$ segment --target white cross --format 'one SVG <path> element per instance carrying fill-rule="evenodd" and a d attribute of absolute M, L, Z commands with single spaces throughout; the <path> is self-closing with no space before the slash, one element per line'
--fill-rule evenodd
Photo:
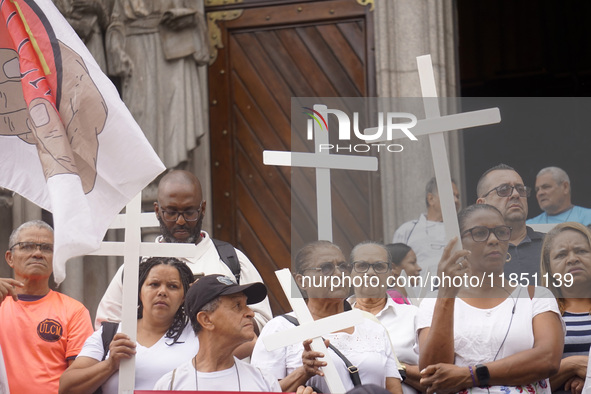
<path fill-rule="evenodd" d="M 332 220 L 330 169 L 377 171 L 378 161 L 376 157 L 372 157 L 348 155 L 330 155 L 326 148 L 323 153 L 321 147 L 329 144 L 328 131 L 322 131 L 319 124 L 314 124 L 314 137 L 315 153 L 275 151 L 263 151 L 263 164 L 268 165 L 273 165 L 316 168 L 317 214 L 318 239 L 333 241 Z M 314 110 L 322 112 L 327 108 L 322 105 L 315 105 Z"/>
<path fill-rule="evenodd" d="M 437 96 L 437 92 L 430 54 L 417 57 L 418 69 L 425 111 L 426 119 L 418 121 L 411 131 L 416 136 L 428 134 L 429 138 L 438 191 L 447 241 L 458 236 L 458 242 L 453 250 L 461 249 L 461 241 L 457 216 L 454 200 L 452 184 L 443 132 L 497 123 L 501 121 L 499 108 L 493 108 L 450 115 L 441 117 Z M 406 137 L 401 131 L 395 129 L 392 140 Z M 375 128 L 369 128 L 365 132 L 375 130 Z"/>
<path fill-rule="evenodd" d="M 125 228 L 125 242 L 102 242 L 101 247 L 88 255 L 113 256 L 124 256 L 123 290 L 121 331 L 129 336 L 132 342 L 136 342 L 137 326 L 138 285 L 139 263 L 140 256 L 167 256 L 180 258 L 196 256 L 196 245 L 190 244 L 141 242 L 141 227 L 158 227 L 159 223 L 154 213 L 141 213 L 141 192 L 126 205 L 126 213 L 118 215 L 110 227 L 112 229 Z M 119 394 L 133 394 L 135 383 L 135 356 L 130 359 L 121 361 L 119 372 Z"/>
<path fill-rule="evenodd" d="M 314 321 L 312 316 L 289 270 L 283 269 L 275 272 L 286 296 L 300 324 L 299 326 L 265 337 L 261 338 L 267 350 L 271 351 L 313 338 L 311 346 L 312 350 L 322 353 L 326 356 L 320 359 L 328 364 L 322 370 L 327 384 L 331 393 L 338 394 L 345 394 L 345 388 L 336 368 L 328 354 L 328 350 L 321 336 L 326 334 L 354 326 L 364 319 L 362 311 L 356 309 Z"/>

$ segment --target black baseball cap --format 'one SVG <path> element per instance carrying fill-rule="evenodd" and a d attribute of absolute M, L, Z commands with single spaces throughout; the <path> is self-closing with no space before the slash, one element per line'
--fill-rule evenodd
<path fill-rule="evenodd" d="M 189 288 L 185 298 L 185 309 L 191 320 L 195 319 L 196 314 L 208 303 L 220 296 L 225 295 L 230 295 L 242 292 L 247 296 L 247 304 L 253 304 L 263 301 L 267 295 L 267 291 L 266 286 L 262 283 L 258 282 L 242 285 L 238 285 L 230 277 L 218 274 L 214 274 L 205 276 L 201 278 Z"/>

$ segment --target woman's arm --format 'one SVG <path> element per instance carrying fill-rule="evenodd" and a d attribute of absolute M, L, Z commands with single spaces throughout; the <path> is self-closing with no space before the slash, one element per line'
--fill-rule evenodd
<path fill-rule="evenodd" d="M 442 281 L 438 291 L 438 297 L 434 308 L 431 326 L 420 330 L 418 336 L 420 353 L 419 358 L 419 369 L 422 370 L 428 366 L 439 363 L 454 363 L 454 312 L 455 298 L 460 288 L 449 286 L 451 281 Z M 448 277 L 452 277 L 464 274 L 469 268 L 469 262 L 464 258 L 461 265 L 456 262 L 471 253 L 466 250 L 459 250 L 452 253 L 453 248 L 457 242 L 457 238 L 453 238 L 448 244 L 444 250 L 441 260 L 438 266 L 438 275 L 440 278 L 444 275 Z"/>
<path fill-rule="evenodd" d="M 122 333 L 118 333 L 114 337 L 109 347 L 110 357 L 103 361 L 99 361 L 90 357 L 86 357 L 82 356 L 77 358 L 60 377 L 59 393 L 78 394 L 92 393 L 98 389 L 105 381 L 118 370 L 121 359 L 129 359 L 135 352 L 135 344 L 130 340 L 128 336 Z"/>
<path fill-rule="evenodd" d="M 325 356 L 322 353 L 313 351 L 311 348 L 312 339 L 309 339 L 303 342 L 304 351 L 302 354 L 302 366 L 297 368 L 283 379 L 279 380 L 279 383 L 283 392 L 295 392 L 299 386 L 303 385 L 312 377 L 316 375 L 324 376 L 320 368 L 321 367 L 326 366 L 326 362 L 318 360 L 317 359 Z M 325 339 L 325 346 L 329 346 L 329 341 Z"/>
<path fill-rule="evenodd" d="M 484 364 L 489 368 L 490 378 L 489 385 L 520 385 L 527 384 L 550 377 L 558 372 L 564 344 L 564 335 L 560 318 L 555 312 L 548 311 L 539 314 L 533 318 L 533 324 L 534 344 L 532 349 L 519 352 L 503 359 Z"/>
<path fill-rule="evenodd" d="M 406 367 L 406 378 L 404 381 L 405 384 L 410 386 L 421 392 L 422 392 L 426 389 L 420 384 L 420 377 L 421 379 L 420 372 L 418 365 L 412 365 L 404 364 Z"/>
<path fill-rule="evenodd" d="M 560 365 L 558 373 L 552 376 L 550 380 L 551 387 L 556 389 L 562 387 L 571 377 L 578 377 L 585 380 L 587 371 L 588 360 L 588 356 L 571 356 L 565 358 L 560 361 Z"/>
<path fill-rule="evenodd" d="M 386 389 L 392 394 L 401 394 L 403 393 L 401 385 L 401 381 L 399 379 L 392 377 L 386 377 Z"/>

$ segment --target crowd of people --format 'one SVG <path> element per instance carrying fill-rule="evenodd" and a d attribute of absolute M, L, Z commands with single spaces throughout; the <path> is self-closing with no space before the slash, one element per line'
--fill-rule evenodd
<path fill-rule="evenodd" d="M 392 393 L 591 393 L 591 379 L 587 379 L 591 338 L 591 233 L 586 222 L 586 208 L 572 206 L 567 173 L 553 166 L 540 171 L 536 180 L 535 194 L 544 213 L 532 220 L 558 224 L 546 234 L 535 231 L 527 224 L 529 189 L 515 169 L 501 163 L 485 172 L 478 182 L 476 202 L 458 211 L 460 238 L 446 242 L 435 181 L 429 181 L 426 192 L 427 214 L 400 227 L 390 245 L 371 241 L 359 242 L 347 257 L 338 245 L 322 240 L 309 243 L 296 253 L 291 272 L 305 299 L 312 319 L 320 322 L 350 310 L 360 310 L 364 318 L 348 327 L 324 332 L 325 354 L 312 346 L 312 338 L 270 351 L 264 340 L 277 334 L 286 336 L 300 323 L 294 312 L 272 317 L 265 286 L 255 267 L 243 253 L 228 244 L 211 238 L 202 228 L 206 204 L 198 178 L 186 171 L 170 171 L 160 182 L 154 208 L 162 233 L 157 242 L 196 244 L 197 252 L 193 259 L 150 257 L 140 263 L 139 274 L 136 341 L 121 331 L 122 270 L 117 272 L 98 307 L 94 332 L 89 312 L 80 302 L 49 288 L 53 253 L 53 229 L 43 221 L 27 221 L 12 232 L 5 257 L 15 276 L 0 280 L 0 393 L 96 393 L 117 393 L 120 361 L 136 357 L 135 389 L 150 390 L 294 392 L 301 394 L 331 392 L 322 368 L 333 363 L 345 390 Z M 418 285 L 425 272 L 451 279 L 439 283 L 430 297 L 419 297 Z M 312 278 L 335 277 L 351 277 L 335 286 L 317 286 Z M 464 279 L 468 277 L 482 278 L 476 287 Z M 411 280 L 393 285 L 389 279 L 404 277 Z"/>

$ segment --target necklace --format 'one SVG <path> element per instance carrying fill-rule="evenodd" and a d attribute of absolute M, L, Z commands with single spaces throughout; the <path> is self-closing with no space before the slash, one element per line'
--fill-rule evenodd
<path fill-rule="evenodd" d="M 199 389 L 198 382 L 198 377 L 196 359 L 196 355 L 193 359 L 193 361 L 195 369 L 194 368 L 196 387 L 196 391 L 200 390 Z M 234 367 L 236 374 L 237 382 L 238 386 L 238 390 L 236 391 L 242 391 L 241 389 L 241 385 L 239 373 L 237 368 L 237 364 L 238 363 L 234 362 Z"/>
<path fill-rule="evenodd" d="M 563 222 L 568 222 L 571 215 L 574 209 L 574 204 L 569 210 L 569 212 L 566 218 Z M 549 216 L 546 212 L 545 215 L 546 223 L 548 223 L 548 216 Z M 558 215 L 554 215 L 556 216 L 560 215 L 559 213 Z"/>

